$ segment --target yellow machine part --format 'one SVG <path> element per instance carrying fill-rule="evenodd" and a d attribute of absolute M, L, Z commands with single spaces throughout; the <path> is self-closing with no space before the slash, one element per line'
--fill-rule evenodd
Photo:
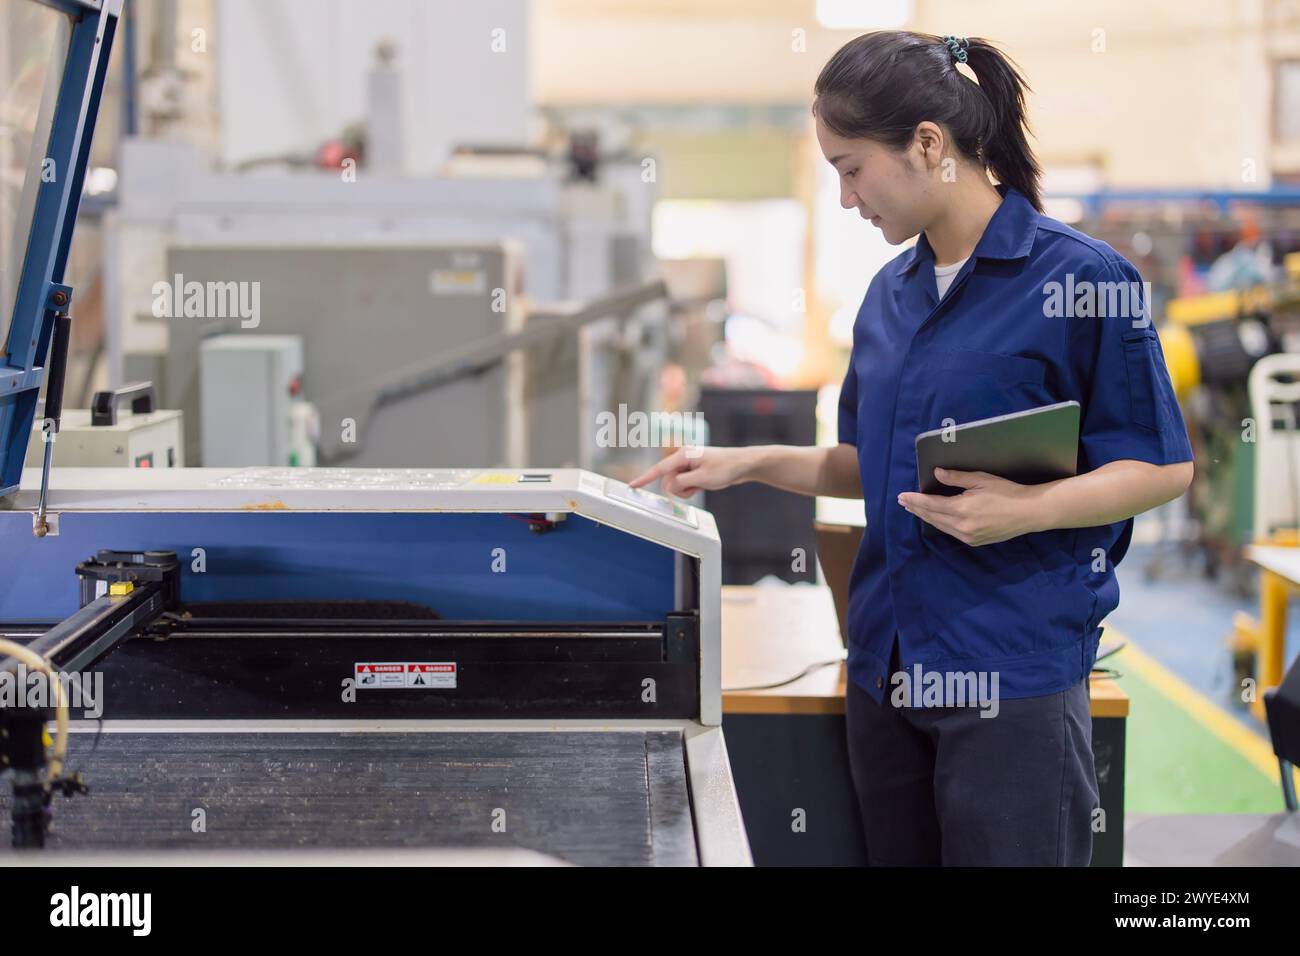
<path fill-rule="evenodd" d="M 1180 323 L 1169 322 L 1160 330 L 1160 339 L 1162 348 L 1174 391 L 1180 401 L 1184 400 L 1200 382 L 1200 372 L 1199 363 L 1192 334 L 1188 327 Z"/>
<path fill-rule="evenodd" d="M 1271 309 L 1276 300 L 1276 291 L 1265 285 L 1245 289 L 1223 291 L 1170 299 L 1165 308 L 1165 317 L 1173 324 L 1192 326 L 1234 318 Z"/>

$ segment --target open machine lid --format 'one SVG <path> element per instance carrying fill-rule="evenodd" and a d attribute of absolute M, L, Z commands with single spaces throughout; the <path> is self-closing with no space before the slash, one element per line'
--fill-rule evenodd
<path fill-rule="evenodd" d="M 0 498 L 13 493 L 19 484 L 48 356 L 55 313 L 69 308 L 71 290 L 62 284 L 114 35 L 123 0 L 16 0 L 0 5 L 0 297 L 3 349 L 0 353 Z"/>

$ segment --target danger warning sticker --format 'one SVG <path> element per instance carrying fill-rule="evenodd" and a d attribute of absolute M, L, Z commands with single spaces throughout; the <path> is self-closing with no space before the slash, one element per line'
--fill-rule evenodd
<path fill-rule="evenodd" d="M 457 685 L 457 664 L 453 662 L 356 662 L 354 666 L 354 677 L 358 689 L 454 689 Z"/>

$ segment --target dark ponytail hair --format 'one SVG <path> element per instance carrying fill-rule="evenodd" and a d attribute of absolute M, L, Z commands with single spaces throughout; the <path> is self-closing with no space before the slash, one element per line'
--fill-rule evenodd
<path fill-rule="evenodd" d="M 946 126 L 958 151 L 992 173 L 996 180 L 1021 192 L 1037 210 L 1042 211 L 1039 181 L 1041 170 L 1028 142 L 1025 109 L 1026 82 L 1014 63 L 988 41 L 978 38 L 949 42 L 936 36 L 902 31 L 881 31 L 859 36 L 842 47 L 823 68 L 815 84 L 813 111 L 834 133 L 847 138 L 868 138 L 900 150 L 911 144 L 917 124 L 927 120 Z M 963 52 L 978 84 L 959 71 L 954 56 Z"/>

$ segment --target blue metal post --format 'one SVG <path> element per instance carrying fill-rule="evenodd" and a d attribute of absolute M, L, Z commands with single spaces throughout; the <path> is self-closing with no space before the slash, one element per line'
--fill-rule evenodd
<path fill-rule="evenodd" d="M 113 40 L 123 0 L 39 0 L 74 19 L 46 156 L 53 164 L 54 177 L 40 181 L 5 352 L 0 359 L 0 497 L 14 491 L 19 483 L 45 367 L 36 365 L 48 352 L 56 312 L 67 308 L 67 301 L 56 301 L 64 275 Z"/>

